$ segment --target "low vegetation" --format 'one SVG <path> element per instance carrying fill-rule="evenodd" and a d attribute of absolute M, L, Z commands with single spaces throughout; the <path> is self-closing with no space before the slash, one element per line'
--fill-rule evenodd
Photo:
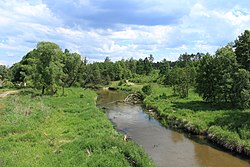
<path fill-rule="evenodd" d="M 151 161 L 141 148 L 130 141 L 124 141 L 123 136 L 114 130 L 113 126 L 104 113 L 97 108 L 95 103 L 96 95 L 93 91 L 77 88 L 65 89 L 65 96 L 59 96 L 60 92 L 53 96 L 39 96 L 32 90 L 21 91 L 19 95 L 15 95 L 0 99 L 0 128 L 0 166 L 87 166 L 91 167 L 100 166 L 114 167 L 135 166 L 153 166 Z"/>
<path fill-rule="evenodd" d="M 218 105 L 219 104 L 213 104 L 203 101 L 201 97 L 197 96 L 199 95 L 192 90 L 191 90 L 188 98 L 180 98 L 177 96 L 173 95 L 173 90 L 169 87 L 160 86 L 155 84 L 152 88 L 152 94 L 148 96 L 143 100 L 147 108 L 155 110 L 162 122 L 165 126 L 169 126 L 175 128 L 179 128 L 191 133 L 196 134 L 205 135 L 209 139 L 214 142 L 230 150 L 245 154 L 250 156 L 250 110 L 248 109 L 243 110 L 237 109 L 232 109 L 227 103 Z"/>

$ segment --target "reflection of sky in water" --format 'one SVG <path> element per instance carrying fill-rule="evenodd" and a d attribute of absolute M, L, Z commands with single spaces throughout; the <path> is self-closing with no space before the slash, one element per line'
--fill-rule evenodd
<path fill-rule="evenodd" d="M 182 134 L 165 128 L 160 125 L 154 118 L 150 118 L 148 115 L 143 112 L 141 107 L 136 105 L 132 105 L 121 103 L 117 104 L 113 103 L 109 107 L 109 111 L 108 115 L 111 120 L 116 124 L 118 130 L 126 134 L 130 137 L 137 143 L 143 146 L 146 151 L 152 158 L 158 167 L 225 167 L 249 167 L 250 164 L 235 157 L 227 153 L 222 152 L 215 149 L 204 144 L 200 144 L 191 140 L 187 138 Z M 116 93 L 112 91 L 110 95 L 108 90 L 105 94 L 105 97 L 107 97 L 105 101 L 107 103 L 111 101 L 118 100 L 113 96 L 116 96 L 120 101 L 121 96 L 118 94 L 114 94 Z"/>

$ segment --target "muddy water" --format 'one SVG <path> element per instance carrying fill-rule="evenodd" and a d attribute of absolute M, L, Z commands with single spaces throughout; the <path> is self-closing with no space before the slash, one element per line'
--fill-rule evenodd
<path fill-rule="evenodd" d="M 187 137 L 183 134 L 166 128 L 160 125 L 158 121 L 150 117 L 144 113 L 142 108 L 138 105 L 133 105 L 121 103 L 117 103 L 113 101 L 125 99 L 126 95 L 116 92 L 104 90 L 99 92 L 98 104 L 105 107 L 109 109 L 108 116 L 116 126 L 118 130 L 128 135 L 130 138 L 143 147 L 153 160 L 157 167 L 250 167 L 250 162 L 236 157 L 230 154 L 219 150 L 207 145 L 206 142 L 200 139 L 191 139 Z"/>

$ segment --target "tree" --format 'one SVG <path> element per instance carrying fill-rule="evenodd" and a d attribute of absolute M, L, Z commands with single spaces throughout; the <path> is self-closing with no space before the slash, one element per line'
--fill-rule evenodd
<path fill-rule="evenodd" d="M 241 108 L 249 108 L 250 106 L 250 72 L 244 69 L 240 69 L 235 73 L 234 78 L 234 83 L 232 87 L 232 95 L 233 93 L 232 99 L 232 103 Z"/>
<path fill-rule="evenodd" d="M 108 57 L 106 57 L 104 61 L 106 63 L 110 63 L 111 61 L 112 60 Z"/>
<path fill-rule="evenodd" d="M 250 32 L 249 30 L 245 30 L 245 32 L 240 35 L 235 41 L 235 52 L 237 59 L 238 62 L 241 66 L 243 68 L 249 71 L 250 71 Z"/>
<path fill-rule="evenodd" d="M 11 73 L 10 69 L 3 65 L 0 65 L 0 87 L 4 86 L 4 83 L 8 81 L 9 83 L 11 78 Z"/>
<path fill-rule="evenodd" d="M 165 75 L 165 76 L 169 73 L 170 67 L 170 66 L 169 62 L 165 59 L 164 58 L 160 64 L 159 71 L 160 69 L 159 74 L 160 76 Z"/>
<path fill-rule="evenodd" d="M 96 84 L 101 84 L 102 82 L 100 67 L 99 68 L 98 63 L 92 63 L 94 64 L 90 64 L 88 65 L 86 71 L 87 69 L 87 74 L 85 80 L 85 85 L 89 85 L 93 84 L 98 85 Z"/>
<path fill-rule="evenodd" d="M 202 98 L 206 101 L 207 101 L 211 102 L 215 100 L 215 96 L 216 96 L 214 89 L 215 82 L 216 82 L 213 76 L 213 59 L 211 55 L 210 54 L 206 54 L 201 60 L 198 67 L 197 71 L 196 84 L 196 90 Z"/>
<path fill-rule="evenodd" d="M 130 70 L 132 74 L 136 74 L 136 65 L 137 61 L 132 58 L 130 58 L 130 59 L 126 61 L 126 65 L 129 70 Z"/>
<path fill-rule="evenodd" d="M 165 85 L 169 85 L 170 83 L 169 79 L 170 71 L 170 66 L 169 62 L 165 59 L 163 59 L 161 63 L 160 61 L 159 70 L 160 70 L 159 72 L 159 76 L 160 82 L 161 82 Z"/>
<path fill-rule="evenodd" d="M 29 52 L 23 57 L 21 61 L 15 64 L 11 67 L 12 75 L 12 82 L 13 82 L 20 85 L 26 85 L 32 87 L 34 86 L 34 79 L 38 77 L 36 71 L 37 57 L 38 53 L 36 49 L 33 49 L 33 50 Z M 38 86 L 39 82 L 37 82 L 37 84 Z"/>
<path fill-rule="evenodd" d="M 153 55 L 151 53 L 150 56 L 148 58 L 149 62 L 152 63 L 153 63 L 154 59 Z"/>
<path fill-rule="evenodd" d="M 11 77 L 11 72 L 9 68 L 4 65 L 0 65 L 0 75 L 3 80 L 6 79 L 10 79 Z"/>
<path fill-rule="evenodd" d="M 120 62 L 116 62 L 114 65 L 114 72 L 113 70 L 114 74 L 114 77 L 115 75 L 114 79 L 117 80 L 123 79 L 123 71 L 124 73 L 122 66 Z"/>
<path fill-rule="evenodd" d="M 84 61 L 82 61 L 81 56 L 77 53 L 70 53 L 69 50 L 65 49 L 64 55 L 64 59 L 63 64 L 64 64 L 63 69 L 63 75 L 61 79 L 63 83 L 62 82 L 63 94 L 64 96 L 64 88 L 66 87 L 70 87 L 76 82 L 79 77 L 81 71 L 81 67 L 84 65 Z"/>
<path fill-rule="evenodd" d="M 136 73 L 140 75 L 144 74 L 144 64 L 143 59 L 140 58 L 136 63 Z"/>
<path fill-rule="evenodd" d="M 232 47 L 229 45 L 226 46 L 221 48 L 216 51 L 216 53 L 215 57 L 210 57 L 212 56 L 207 55 L 201 59 L 198 71 L 196 82 L 197 82 L 196 87 L 197 91 L 203 98 L 205 100 L 209 102 L 217 103 L 226 102 L 233 102 L 232 90 L 234 83 L 234 76 L 235 74 L 238 70 L 238 65 L 237 63 L 235 54 Z"/>
<path fill-rule="evenodd" d="M 57 44 L 50 42 L 39 42 L 37 45 L 37 58 L 36 71 L 36 75 L 37 77 L 33 80 L 36 82 L 37 88 L 42 88 L 42 94 L 44 94 L 46 89 L 50 90 L 50 94 L 52 95 L 56 93 L 57 89 L 55 88 L 60 85 L 61 85 L 61 79 L 63 76 L 63 65 L 64 55 L 61 49 Z M 37 84 L 38 81 L 41 84 Z"/>
<path fill-rule="evenodd" d="M 188 67 L 183 68 L 175 67 L 176 68 L 172 69 L 169 75 L 170 83 L 172 85 L 173 89 L 175 95 L 179 95 L 182 98 L 188 97 L 190 87 L 194 84 L 194 80 L 195 76 L 194 77 L 195 72 L 194 68 Z"/>
<path fill-rule="evenodd" d="M 144 72 L 147 76 L 152 70 L 152 62 L 153 58 L 148 57 L 150 58 L 146 57 L 144 60 L 144 65 L 143 63 L 144 67 Z"/>
<path fill-rule="evenodd" d="M 110 80 L 114 80 L 114 74 L 113 67 L 113 63 L 109 57 L 106 57 L 104 61 L 103 66 L 101 73 L 102 75 L 102 79 L 104 80 L 104 84 L 107 85 L 112 81 Z"/>

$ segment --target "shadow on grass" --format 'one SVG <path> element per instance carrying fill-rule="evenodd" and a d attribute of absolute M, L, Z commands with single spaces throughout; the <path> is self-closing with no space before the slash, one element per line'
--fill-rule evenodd
<path fill-rule="evenodd" d="M 34 94 L 34 90 L 30 89 L 24 89 L 26 90 L 21 90 L 19 94 L 22 95 L 30 95 Z"/>
<path fill-rule="evenodd" d="M 226 128 L 232 130 L 236 132 L 240 135 L 241 138 L 245 138 L 246 140 L 246 138 L 250 139 L 250 130 L 249 132 L 250 126 L 250 112 L 248 111 L 237 110 L 233 111 L 230 111 L 226 112 L 220 117 L 216 118 L 214 122 L 212 123 L 215 125 L 223 127 L 226 126 Z M 245 132 L 242 131 L 242 129 L 245 129 Z M 244 134 L 244 137 L 243 136 Z"/>
<path fill-rule="evenodd" d="M 202 101 L 191 101 L 189 102 L 171 102 L 173 103 L 173 107 L 177 108 L 178 109 L 187 109 L 195 111 L 208 111 L 225 110 L 231 110 L 233 109 L 231 104 L 227 103 L 218 104 L 214 104 Z"/>
<path fill-rule="evenodd" d="M 19 95 L 25 95 L 23 96 L 30 95 L 31 97 L 32 98 L 40 97 L 43 95 L 41 94 L 37 91 L 32 89 L 23 89 L 25 90 L 21 90 L 19 93 Z"/>

